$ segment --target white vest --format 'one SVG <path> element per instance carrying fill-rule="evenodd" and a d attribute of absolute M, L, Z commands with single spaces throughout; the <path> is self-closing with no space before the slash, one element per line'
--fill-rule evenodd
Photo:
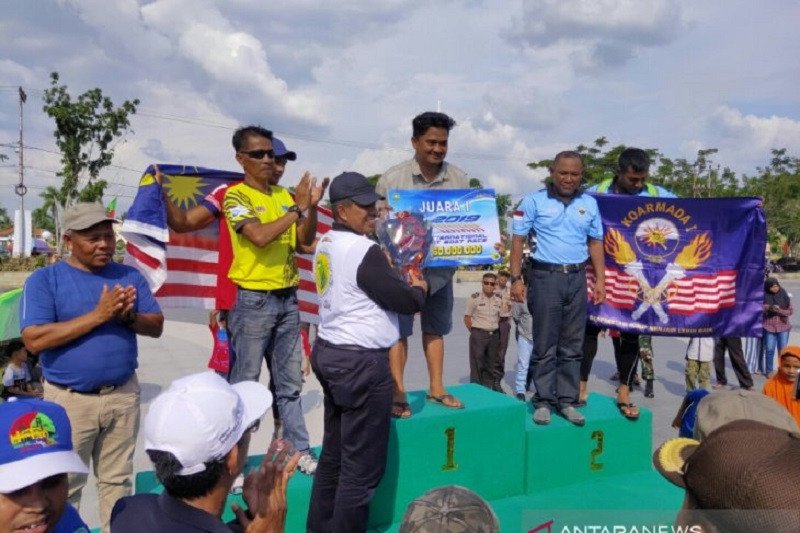
<path fill-rule="evenodd" d="M 348 231 L 330 230 L 318 242 L 314 259 L 314 272 L 319 298 L 319 318 L 318 335 L 323 339 L 333 344 L 354 345 L 366 348 L 390 348 L 399 338 L 398 318 L 396 313 L 382 309 L 361 290 L 357 283 L 357 271 L 366 253 L 375 243 L 367 238 Z"/>

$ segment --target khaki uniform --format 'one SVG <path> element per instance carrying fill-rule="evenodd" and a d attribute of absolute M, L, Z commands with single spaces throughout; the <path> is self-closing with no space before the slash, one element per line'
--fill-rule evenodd
<path fill-rule="evenodd" d="M 464 315 L 471 317 L 472 321 L 469 344 L 470 366 L 470 382 L 480 384 L 488 388 L 502 392 L 500 388 L 500 378 L 496 371 L 500 340 L 499 327 L 501 312 L 505 307 L 504 299 L 497 295 L 487 296 L 481 292 L 473 294 L 468 301 Z"/>
<path fill-rule="evenodd" d="M 500 296 L 503 300 L 503 305 L 500 313 L 499 332 L 500 338 L 498 352 L 495 362 L 494 373 L 496 384 L 495 390 L 500 390 L 499 383 L 503 378 L 505 371 L 505 360 L 510 338 L 512 309 L 510 291 L 510 287 L 507 286 L 503 287 L 499 287 L 495 290 L 495 294 Z"/>

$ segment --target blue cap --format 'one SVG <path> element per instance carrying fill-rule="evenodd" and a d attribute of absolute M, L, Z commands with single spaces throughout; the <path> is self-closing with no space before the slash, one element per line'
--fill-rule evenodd
<path fill-rule="evenodd" d="M 276 137 L 272 137 L 272 145 L 274 153 L 274 158 L 283 158 L 292 161 L 296 160 L 297 156 L 294 151 L 288 151 L 285 145 L 281 140 Z"/>
<path fill-rule="evenodd" d="M 89 473 L 87 468 L 73 449 L 70 421 L 63 407 L 52 402 L 36 399 L 12 400 L 0 404 L 0 493 L 9 493 L 34 484 L 41 480 L 58 474 L 71 473 Z"/>

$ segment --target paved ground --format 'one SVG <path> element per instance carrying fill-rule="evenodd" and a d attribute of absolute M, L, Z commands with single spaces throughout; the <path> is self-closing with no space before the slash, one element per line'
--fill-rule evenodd
<path fill-rule="evenodd" d="M 194 310 L 172 309 L 165 311 L 167 319 L 163 336 L 159 339 L 140 338 L 140 357 L 139 378 L 142 389 L 142 416 L 146 413 L 152 399 L 174 379 L 187 374 L 204 370 L 211 350 L 211 336 L 206 324 L 207 314 Z M 684 395 L 684 368 L 685 340 L 659 337 L 654 339 L 655 365 L 657 376 L 654 399 L 644 398 L 641 391 L 635 391 L 632 397 L 633 401 L 653 411 L 653 439 L 654 447 L 677 433 L 669 425 Z M 477 283 L 457 283 L 453 331 L 446 339 L 446 351 L 444 375 L 446 384 L 464 383 L 468 381 L 468 338 L 462 320 L 466 296 L 480 289 Z M 322 392 L 316 379 L 311 374 L 306 382 L 302 396 L 303 405 L 312 445 L 319 445 L 322 437 Z M 598 355 L 594 363 L 590 391 L 613 396 L 616 383 L 608 380 L 615 370 L 611 340 L 601 339 Z M 410 353 L 406 375 L 407 390 L 427 388 L 427 373 L 419 335 L 409 340 Z M 85 492 L 81 515 L 93 528 L 99 524 L 94 482 L 91 478 Z M 268 416 L 251 443 L 251 453 L 259 453 L 265 450 L 273 429 L 273 425 Z M 510 392 L 516 358 L 516 347 L 512 339 L 506 359 L 506 378 L 503 386 Z M 140 434 L 135 457 L 135 472 L 152 469 L 143 450 L 143 440 Z M 789 292 L 800 295 L 800 281 L 786 281 L 784 285 Z M 800 331 L 800 312 L 792 318 L 796 331 Z M 800 333 L 792 332 L 791 344 L 800 343 Z M 728 367 L 728 382 L 736 384 L 735 376 Z M 756 388 L 761 389 L 764 378 L 756 376 Z M 267 378 L 263 372 L 262 382 Z"/>

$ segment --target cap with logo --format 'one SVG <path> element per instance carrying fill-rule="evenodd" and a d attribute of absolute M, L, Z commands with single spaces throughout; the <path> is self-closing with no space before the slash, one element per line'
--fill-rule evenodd
<path fill-rule="evenodd" d="M 350 199 L 357 204 L 363 206 L 370 205 L 384 198 L 375 192 L 375 188 L 362 174 L 354 172 L 344 172 L 334 178 L 330 185 L 329 192 L 330 201 L 334 203 L 341 200 Z"/>
<path fill-rule="evenodd" d="M 283 158 L 294 162 L 297 158 L 297 154 L 293 151 L 289 151 L 281 140 L 274 136 L 271 141 L 274 153 L 274 158 Z"/>
<path fill-rule="evenodd" d="M 0 405 L 0 493 L 9 493 L 31 485 L 41 480 L 58 474 L 71 473 L 85 474 L 89 471 L 73 448 L 70 421 L 63 407 L 52 402 L 35 399 L 12 399 Z"/>
<path fill-rule="evenodd" d="M 172 453 L 183 467 L 178 475 L 191 475 L 205 470 L 205 463 L 223 458 L 237 443 L 248 429 L 263 416 L 272 403 L 272 395 L 264 385 L 249 381 L 231 385 L 216 373 L 209 371 L 183 377 L 173 382 L 168 389 L 154 400 L 144 422 L 145 449 Z"/>
<path fill-rule="evenodd" d="M 100 203 L 77 203 L 67 208 L 64 213 L 63 224 L 63 230 L 79 231 L 87 229 L 99 223 L 108 221 L 120 223 L 119 220 L 107 216 L 106 208 Z"/>

